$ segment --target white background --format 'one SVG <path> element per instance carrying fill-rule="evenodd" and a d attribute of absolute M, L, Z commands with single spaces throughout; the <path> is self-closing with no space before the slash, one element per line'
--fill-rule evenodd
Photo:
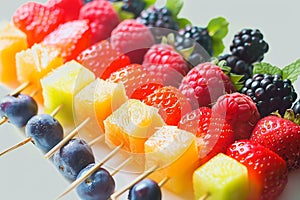
<path fill-rule="evenodd" d="M 277 66 L 282 67 L 300 58 L 300 53 L 299 49 L 300 45 L 300 22 L 299 24 L 300 15 L 299 8 L 300 4 L 297 0 L 275 1 L 262 0 L 242 1 L 237 0 L 215 1 L 186 0 L 185 4 L 181 15 L 190 19 L 196 25 L 205 26 L 211 18 L 219 16 L 224 16 L 230 23 L 228 36 L 225 39 L 226 48 L 225 52 L 229 52 L 229 46 L 234 34 L 243 28 L 247 27 L 260 29 L 265 36 L 265 40 L 269 43 L 270 49 L 265 57 L 265 61 Z M 45 161 L 33 145 L 29 144 L 22 148 L 0 158 L 0 199 L 11 200 L 52 200 L 66 188 L 68 184 L 56 171 L 49 162 Z M 4 149 L 20 141 L 23 137 L 20 132 L 7 123 L 0 128 L 0 150 Z M 0 20 L 9 20 L 16 7 L 27 1 L 23 0 L 0 0 Z M 288 200 L 294 200 L 299 199 L 300 194 L 299 189 L 292 187 L 296 184 L 299 188 L 300 173 L 290 176 L 289 186 L 283 199 Z M 296 83 L 297 91 L 300 91 L 300 79 Z M 2 87 L 0 93 L 1 96 L 6 93 L 5 88 Z M 77 199 L 71 194 L 64 199 Z"/>

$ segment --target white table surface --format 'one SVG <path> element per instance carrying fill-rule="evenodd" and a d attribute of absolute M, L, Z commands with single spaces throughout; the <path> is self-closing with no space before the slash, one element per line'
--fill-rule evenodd
<path fill-rule="evenodd" d="M 230 22 L 229 33 L 225 40 L 226 47 L 225 52 L 229 52 L 229 46 L 234 34 L 241 29 L 246 27 L 253 28 L 257 28 L 261 30 L 270 46 L 270 50 L 265 57 L 265 61 L 281 67 L 286 65 L 300 58 L 300 39 L 299 35 L 300 29 L 299 23 L 300 15 L 299 8 L 300 4 L 297 0 L 275 1 L 264 0 L 240 1 L 236 0 L 216 1 L 186 0 L 182 13 L 182 16 L 188 17 L 196 25 L 205 26 L 210 19 L 217 16 L 224 16 Z M 45 160 L 40 153 L 33 145 L 29 144 L 0 158 L 0 200 L 52 200 L 66 188 L 69 183 L 53 168 L 52 164 Z M 24 138 L 21 132 L 8 123 L 0 127 L 0 151 L 20 141 Z M 282 197 L 285 200 L 295 200 L 300 198 L 300 192 L 298 188 L 300 182 L 300 175 L 299 170 L 290 176 L 288 187 Z M 23 0 L 0 0 L 0 20 L 9 20 L 16 7 L 27 1 Z M 74 192 L 63 198 L 73 200 L 78 199 Z M 5 87 L 0 87 L 0 97 L 8 92 Z M 297 91 L 300 91 L 300 79 L 295 84 Z"/>

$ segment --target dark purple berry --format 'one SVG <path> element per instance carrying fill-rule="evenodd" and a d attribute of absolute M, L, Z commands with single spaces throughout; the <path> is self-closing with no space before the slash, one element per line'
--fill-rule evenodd
<path fill-rule="evenodd" d="M 86 200 L 106 200 L 110 198 L 115 189 L 115 182 L 113 178 L 108 171 L 102 168 L 100 168 L 90 176 L 76 188 L 77 193 L 81 199 Z M 85 175 L 94 165 L 95 164 L 91 164 L 86 167 L 82 169 L 78 175 L 77 179 Z"/>
<path fill-rule="evenodd" d="M 53 155 L 53 160 L 54 164 L 58 169 L 66 178 L 71 180 L 71 182 L 75 180 L 78 174 L 82 169 L 90 164 L 94 163 L 95 161 L 91 147 L 83 140 L 78 138 L 73 138 L 75 139 L 72 139 Z"/>
<path fill-rule="evenodd" d="M 33 116 L 37 114 L 38 108 L 36 101 L 31 97 L 27 95 L 23 94 L 19 94 L 15 96 L 13 96 L 9 95 L 4 97 L 0 100 L 0 116 L 2 117 L 6 117 L 10 123 L 11 123 L 18 127 L 22 127 L 25 126 L 29 119 Z"/>
<path fill-rule="evenodd" d="M 154 181 L 150 179 L 144 179 L 136 184 L 130 189 L 128 197 L 128 200 L 161 200 L 162 198 L 161 190 L 157 183 Z"/>
<path fill-rule="evenodd" d="M 232 54 L 243 60 L 249 64 L 263 60 L 264 56 L 265 53 L 268 52 L 269 47 L 267 43 L 263 38 L 263 36 L 259 30 L 255 29 L 254 30 L 250 29 L 244 29 L 235 35 L 232 43 L 230 47 Z"/>
<path fill-rule="evenodd" d="M 300 114 L 300 100 L 298 100 L 293 106 L 292 108 L 295 114 Z"/>
<path fill-rule="evenodd" d="M 262 117 L 266 116 L 275 111 L 279 111 L 280 115 L 284 115 L 285 111 L 290 108 L 297 97 L 297 95 L 292 84 L 290 80 L 286 79 L 283 80 L 281 75 L 277 75 L 255 74 L 253 77 L 246 80 L 243 87 L 240 92 L 249 96 L 250 96 L 255 103 L 261 116 Z"/>
<path fill-rule="evenodd" d="M 41 114 L 33 116 L 26 125 L 25 130 L 26 136 L 31 137 L 35 145 L 44 152 L 48 152 L 50 150 L 62 140 L 64 134 L 62 125 L 55 119 L 50 115 L 46 114 Z"/>
<path fill-rule="evenodd" d="M 115 2 L 122 2 L 124 4 L 121 9 L 124 11 L 134 14 L 134 18 L 138 17 L 143 10 L 145 9 L 146 3 L 145 4 L 144 0 L 109 0 L 109 1 L 114 3 Z M 88 0 L 90 1 L 92 0 Z"/>

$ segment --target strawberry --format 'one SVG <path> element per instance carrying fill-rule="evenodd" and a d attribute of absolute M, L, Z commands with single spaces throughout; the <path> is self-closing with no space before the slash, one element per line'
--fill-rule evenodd
<path fill-rule="evenodd" d="M 248 96 L 240 93 L 235 92 L 235 93 L 228 94 L 221 96 L 213 106 L 213 112 L 217 113 L 225 118 L 232 127 L 235 135 L 235 140 L 242 139 L 249 139 L 253 129 L 255 125 L 260 119 L 260 115 L 256 106 L 252 99 Z"/>
<path fill-rule="evenodd" d="M 35 43 L 41 42 L 44 38 L 47 35 L 59 26 L 63 19 L 63 14 L 61 10 L 56 8 L 50 7 L 45 6 L 41 4 L 33 2 L 27 2 L 19 7 L 12 16 L 12 20 L 15 26 L 17 27 L 26 34 L 29 47 L 30 47 Z"/>
<path fill-rule="evenodd" d="M 202 63 L 191 69 L 188 73 L 183 79 L 181 83 L 179 88 L 182 93 L 188 98 L 194 108 L 203 107 L 201 106 L 211 107 L 212 103 L 216 102 L 217 99 L 222 95 L 226 93 L 231 93 L 235 91 L 235 88 L 229 77 L 222 71 L 220 67 L 212 63 L 206 62 L 207 63 Z"/>
<path fill-rule="evenodd" d="M 46 36 L 42 42 L 42 44 L 50 46 L 54 46 L 56 48 L 60 50 L 61 54 L 64 59 L 64 61 L 69 61 L 76 58 L 76 56 L 90 45 L 90 31 L 89 27 L 88 22 L 87 20 L 74 20 L 60 25 L 60 26 L 48 35 Z"/>
<path fill-rule="evenodd" d="M 235 159 L 243 164 L 247 167 L 248 171 L 248 175 L 250 184 L 250 188 L 251 200 L 272 200 L 277 199 L 284 189 L 287 183 L 288 179 L 288 172 L 286 162 L 277 154 L 261 145 L 249 140 L 240 140 L 229 146 L 227 150 L 227 155 Z"/>
<path fill-rule="evenodd" d="M 177 86 L 178 87 L 184 75 L 186 75 L 189 69 L 183 57 L 177 52 L 175 50 L 172 46 L 165 44 L 156 44 L 151 47 L 147 52 L 144 57 L 143 66 L 148 68 L 150 72 L 157 75 L 157 76 L 161 76 L 161 77 L 167 85 L 172 85 L 176 87 Z"/>
<path fill-rule="evenodd" d="M 129 56 L 132 63 L 137 63 L 141 64 L 143 62 L 143 58 L 148 49 L 154 44 L 154 39 L 150 31 L 146 26 L 141 23 L 140 23 L 133 19 L 128 19 L 123 21 L 112 31 L 111 38 L 111 43 L 113 47 Z"/>
<path fill-rule="evenodd" d="M 124 86 L 128 97 L 141 100 L 145 98 L 148 94 L 150 94 L 157 88 L 159 88 L 163 86 L 162 82 L 160 79 L 153 75 L 149 75 L 148 71 L 145 69 L 139 64 L 131 64 L 129 65 L 114 72 L 113 72 L 107 80 L 113 82 L 117 83 L 121 82 Z"/>
<path fill-rule="evenodd" d="M 80 11 L 79 18 L 80 19 L 88 19 L 90 23 L 89 25 L 90 25 L 92 36 L 91 40 L 92 44 L 93 44 L 102 40 L 109 38 L 110 35 L 112 31 L 120 22 L 118 15 L 110 2 L 102 0 L 95 0 L 93 1 L 88 3 L 83 6 Z"/>
<path fill-rule="evenodd" d="M 48 0 L 46 3 L 47 6 L 51 8 L 63 10 L 63 14 L 64 22 L 75 20 L 77 20 L 79 15 L 80 10 L 83 5 L 83 1 L 81 0 Z"/>
<path fill-rule="evenodd" d="M 286 161 L 289 170 L 294 170 L 300 168 L 300 126 L 291 121 L 287 119 L 282 118 L 278 116 L 267 116 L 258 121 L 253 131 L 250 139 L 268 148 L 276 153 L 282 157 Z"/>
<path fill-rule="evenodd" d="M 112 72 L 116 71 L 120 68 L 124 67 L 130 64 L 130 60 L 128 56 L 124 55 L 118 51 L 112 48 L 109 42 L 105 40 L 102 41 L 91 46 L 85 50 L 83 51 L 77 56 L 76 60 L 84 66 L 94 72 L 95 76 L 105 80 L 109 77 Z"/>
<path fill-rule="evenodd" d="M 234 142 L 234 136 L 232 128 L 224 119 L 216 115 L 212 112 L 211 108 L 205 107 L 201 107 L 187 114 L 182 117 L 178 125 L 179 128 L 190 132 L 194 134 L 197 138 L 197 144 L 199 152 L 199 156 L 201 163 L 204 163 L 219 153 L 226 153 L 227 148 Z"/>
<path fill-rule="evenodd" d="M 177 88 L 170 86 L 166 86 L 156 90 L 151 94 L 146 97 L 143 101 L 145 104 L 156 107 L 159 109 L 159 113 L 167 124 L 177 126 L 182 116 L 191 111 L 192 110 L 190 105 L 186 98 Z"/>
<path fill-rule="evenodd" d="M 164 84 L 158 83 L 153 83 L 149 82 L 151 83 L 146 83 L 143 85 L 142 85 L 136 89 L 135 90 L 132 94 L 131 97 L 133 99 L 137 99 L 141 101 L 143 101 L 147 96 L 151 94 L 156 90 L 164 86 L 162 85 Z"/>

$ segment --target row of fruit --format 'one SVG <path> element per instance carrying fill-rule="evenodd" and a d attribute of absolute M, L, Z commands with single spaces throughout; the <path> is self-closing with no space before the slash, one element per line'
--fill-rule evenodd
<path fill-rule="evenodd" d="M 215 199 L 257 199 L 276 199 L 286 187 L 288 171 L 299 169 L 300 153 L 299 102 L 295 103 L 297 95 L 292 84 L 300 73 L 299 60 L 281 69 L 261 61 L 268 50 L 268 45 L 259 30 L 245 29 L 236 34 L 230 48 L 231 54 L 219 56 L 220 62 L 210 61 L 212 56 L 217 56 L 225 49 L 222 40 L 226 35 L 228 24 L 224 18 L 216 18 L 211 20 L 206 28 L 192 26 L 188 20 L 177 17 L 183 2 L 168 0 L 165 7 L 155 8 L 152 1 L 124 1 L 111 3 L 104 0 L 96 0 L 86 3 L 79 0 L 50 0 L 45 4 L 41 4 L 30 2 L 23 5 L 14 12 L 12 23 L 2 23 L 0 29 L 0 41 L 5 46 L 1 50 L 1 82 L 14 88 L 18 83 L 26 86 L 21 91 L 32 96 L 17 93 L 1 99 L 0 113 L 4 121 L 8 121 L 20 127 L 27 125 L 31 128 L 40 127 L 26 122 L 34 119 L 37 109 L 34 97 L 46 113 L 50 113 L 57 108 L 61 107 L 55 118 L 66 128 L 89 118 L 89 122 L 83 127 L 84 132 L 80 136 L 88 141 L 104 133 L 106 143 L 110 146 L 119 146 L 127 152 L 144 155 L 143 165 L 147 169 L 157 165 L 160 167 L 149 176 L 157 182 L 169 177 L 164 186 L 177 194 L 185 190 L 189 190 L 188 185 L 194 185 L 195 200 L 203 197 Z M 81 158 L 94 157 L 77 154 L 80 145 L 71 146 L 72 156 L 66 149 L 66 156 L 62 156 L 67 144 L 57 152 L 59 159 L 54 159 L 59 171 L 74 181 L 82 169 L 89 170 L 91 162 L 80 162 Z M 49 134 L 43 142 L 39 142 L 44 136 L 32 136 L 34 143 L 44 151 L 50 151 L 63 137 L 49 137 L 51 130 L 55 126 L 50 125 L 45 133 Z M 105 199 L 113 193 L 114 186 L 107 192 L 92 190 L 92 197 L 80 196 L 84 199 Z M 107 182 L 97 179 L 99 175 L 89 177 L 89 181 L 95 180 L 102 184 Z M 275 111 L 289 119 L 270 115 Z M 40 147 L 49 141 L 53 143 L 45 148 Z M 153 190 L 159 200 L 161 196 L 157 190 Z M 78 189 L 86 195 L 88 189 Z M 137 199 L 138 190 L 131 198 Z M 74 138 L 68 144 L 78 141 Z"/>

